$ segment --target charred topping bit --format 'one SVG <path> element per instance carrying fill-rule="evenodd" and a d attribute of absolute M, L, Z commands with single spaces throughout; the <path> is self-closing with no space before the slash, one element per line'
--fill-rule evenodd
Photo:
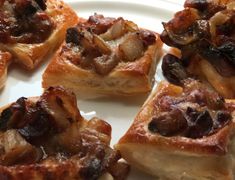
<path fill-rule="evenodd" d="M 97 14 L 90 16 L 87 21 L 79 24 L 75 27 L 69 28 L 66 35 L 66 46 L 72 48 L 74 55 L 72 59 L 76 59 L 76 65 L 78 65 L 85 69 L 93 70 L 97 73 L 101 75 L 105 75 L 109 73 L 117 66 L 119 62 L 132 62 L 140 58 L 144 54 L 148 47 L 156 42 L 156 37 L 154 33 L 150 31 L 146 30 L 140 30 L 137 25 L 130 21 L 125 20 L 121 17 L 116 19 L 114 18 L 105 17 L 102 15 Z"/>
<path fill-rule="evenodd" d="M 6 0 L 2 2 L 1 7 L 4 10 L 0 14 L 0 42 L 3 43 L 40 43 L 44 41 L 48 38 L 52 31 L 54 26 L 52 21 L 48 15 L 44 12 L 46 9 L 46 0 L 17 0 L 9 1 L 11 0 Z"/>
<path fill-rule="evenodd" d="M 181 95 L 173 96 L 161 96 L 155 101 L 158 111 L 153 112 L 153 116 L 148 125 L 148 129 L 153 133 L 157 133 L 163 136 L 181 136 L 195 139 L 200 138 L 211 135 L 215 133 L 220 129 L 224 127 L 232 121 L 231 113 L 234 109 L 232 110 L 226 107 L 224 99 L 219 95 L 215 92 L 204 85 L 195 80 L 186 80 L 188 81 L 184 87 L 183 91 Z"/>
<path fill-rule="evenodd" d="M 3 111 L 0 116 L 0 165 L 5 166 L 14 166 L 16 169 L 20 165 L 34 164 L 35 163 L 39 166 L 43 165 L 46 161 L 51 161 L 50 164 L 57 163 L 56 164 L 69 162 L 78 164 L 80 170 L 76 170 L 76 177 L 87 179 L 96 179 L 105 173 L 109 172 L 117 179 L 122 179 L 127 176 L 128 170 L 128 166 L 123 167 L 115 173 L 112 170 L 119 166 L 117 161 L 121 158 L 119 152 L 114 150 L 109 147 L 111 130 L 111 126 L 107 123 L 97 118 L 94 118 L 89 121 L 85 121 L 80 114 L 79 110 L 77 109 L 76 98 L 74 94 L 59 87 L 51 87 L 44 92 L 36 102 L 23 98 L 18 99 L 18 100 Z"/>
<path fill-rule="evenodd" d="M 163 23 L 164 29 L 161 35 L 161 38 L 163 42 L 170 46 L 176 47 L 180 49 L 182 53 L 182 59 L 186 67 L 191 63 L 189 61 L 194 57 L 199 55 L 200 56 L 214 66 L 218 73 L 223 76 L 228 77 L 234 76 L 235 68 L 233 49 L 234 49 L 234 33 L 235 35 L 234 26 L 234 19 L 235 15 L 234 11 L 229 8 L 229 2 L 226 6 L 222 1 L 194 0 L 186 0 L 185 5 L 185 9 L 181 11 L 176 13 L 173 19 L 166 23 Z"/>

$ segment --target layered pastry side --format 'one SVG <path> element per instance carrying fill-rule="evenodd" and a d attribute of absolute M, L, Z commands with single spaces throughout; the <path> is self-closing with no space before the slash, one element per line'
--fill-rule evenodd
<path fill-rule="evenodd" d="M 133 123 L 127 132 L 119 141 L 115 148 L 120 151 L 123 158 L 131 165 L 137 168 L 161 179 L 170 179 L 179 180 L 183 179 L 200 180 L 232 180 L 235 178 L 234 173 L 234 165 L 235 142 L 234 137 L 235 129 L 234 125 L 235 117 L 235 101 L 231 100 L 226 100 L 214 91 L 198 81 L 192 79 L 188 79 L 183 82 L 183 87 L 177 86 L 164 81 L 160 83 L 156 91 L 151 94 L 137 115 Z"/>
<path fill-rule="evenodd" d="M 117 18 L 104 17 L 103 15 L 95 14 L 87 20 L 80 20 L 77 26 L 67 29 L 66 41 L 54 57 L 44 73 L 43 78 L 43 87 L 46 88 L 52 85 L 62 85 L 67 88 L 71 89 L 78 94 L 91 92 L 92 93 L 103 95 L 134 95 L 149 92 L 153 85 L 156 66 L 162 53 L 162 43 L 158 34 L 149 30 L 139 28 L 136 24 L 121 17 Z"/>
<path fill-rule="evenodd" d="M 27 69 L 31 69 L 35 68 L 38 64 L 40 62 L 60 45 L 64 39 L 64 36 L 67 28 L 74 25 L 78 22 L 78 18 L 75 12 L 66 4 L 60 0 L 1 0 L 0 5 L 0 49 L 5 51 L 9 51 L 13 56 L 16 62 L 22 65 Z"/>
<path fill-rule="evenodd" d="M 209 82 L 220 94 L 226 98 L 235 98 L 235 37 L 235 3 L 231 0 L 222 0 L 224 1 L 216 0 L 213 1 L 209 0 L 186 0 L 184 6 L 184 10 L 177 12 L 169 22 L 163 23 L 164 29 L 161 35 L 161 38 L 163 42 L 170 46 L 178 49 L 180 53 L 174 54 L 181 66 L 185 68 L 188 74 L 188 77 L 196 77 L 203 81 Z M 171 68 L 175 69 L 173 66 L 180 66 L 173 63 Z"/>
<path fill-rule="evenodd" d="M 46 179 L 50 180 L 61 179 L 75 180 L 80 179 L 98 179 L 103 177 L 117 179 L 124 179 L 127 175 L 129 168 L 125 163 L 118 162 L 121 157 L 118 151 L 112 149 L 109 145 L 111 137 L 111 126 L 104 121 L 98 118 L 93 118 L 89 121 L 84 119 L 81 115 L 77 107 L 75 94 L 60 87 L 49 87 L 40 97 L 30 98 L 21 97 L 15 102 L 3 108 L 0 117 L 0 179 L 9 180 L 42 180 Z"/>

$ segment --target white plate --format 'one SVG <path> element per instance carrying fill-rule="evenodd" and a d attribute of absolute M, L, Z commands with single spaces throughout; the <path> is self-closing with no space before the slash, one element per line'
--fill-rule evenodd
<path fill-rule="evenodd" d="M 153 30 L 157 32 L 161 32 L 162 28 L 161 21 L 168 21 L 173 15 L 175 11 L 182 9 L 182 0 L 157 0 L 151 1 L 145 0 L 144 2 L 139 0 L 128 0 L 130 1 L 122 0 L 116 1 L 100 0 L 66 0 L 77 13 L 80 16 L 86 18 L 96 12 L 108 16 L 117 17 L 121 16 L 125 18 L 133 21 L 139 25 L 139 26 Z M 84 116 L 88 118 L 95 116 L 102 118 L 112 125 L 112 145 L 116 143 L 121 136 L 125 133 L 131 124 L 135 116 L 142 105 L 146 97 L 142 97 L 138 98 L 133 98 L 117 99 L 115 100 L 106 98 L 102 98 L 94 100 L 78 100 L 78 105 Z M 42 93 L 41 84 L 41 76 L 48 62 L 48 60 L 34 72 L 27 72 L 15 66 L 10 66 L 7 82 L 5 88 L 0 93 L 0 106 L 7 104 L 23 96 L 27 97 L 32 96 L 37 96 Z M 132 169 L 131 173 L 128 179 L 137 180 L 141 180 L 143 179 L 147 180 L 154 179 L 138 171 Z M 163 79 L 162 78 L 160 66 L 158 66 L 156 77 L 157 80 Z"/>

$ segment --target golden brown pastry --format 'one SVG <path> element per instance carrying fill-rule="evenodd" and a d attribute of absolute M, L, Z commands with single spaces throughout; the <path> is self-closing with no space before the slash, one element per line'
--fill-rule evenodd
<path fill-rule="evenodd" d="M 75 95 L 69 91 L 67 91 L 60 87 L 51 87 L 44 92 L 39 98 L 20 98 L 15 102 L 3 108 L 0 117 L 0 179 L 9 180 L 23 180 L 66 179 L 70 180 L 87 179 L 97 179 L 102 176 L 107 175 L 116 179 L 125 179 L 129 169 L 127 165 L 118 161 L 121 157 L 119 152 L 109 147 L 111 136 L 111 126 L 103 120 L 97 118 L 93 118 L 88 121 L 82 117 L 77 107 Z"/>
<path fill-rule="evenodd" d="M 143 106 L 129 129 L 116 146 L 116 149 L 120 151 L 123 158 L 131 165 L 137 168 L 161 179 L 169 179 L 180 180 L 184 179 L 197 180 L 234 180 L 235 141 L 234 138 L 235 129 L 234 125 L 235 117 L 235 101 L 226 101 L 219 95 L 211 89 L 195 80 L 187 79 L 184 83 L 184 87 L 177 86 L 164 82 L 160 83 L 156 91 L 152 93 Z"/>
<path fill-rule="evenodd" d="M 8 52 L 4 52 L 0 50 L 0 87 L 1 89 L 4 85 L 6 80 L 8 67 L 10 65 L 12 57 L 10 53 Z"/>
<path fill-rule="evenodd" d="M 2 0 L 0 3 L 1 14 L 0 15 L 0 49 L 9 51 L 13 55 L 15 60 L 28 69 L 33 69 L 39 63 L 43 60 L 45 56 L 48 56 L 51 52 L 55 51 L 64 39 L 64 36 L 67 28 L 74 25 L 78 22 L 78 18 L 75 12 L 66 4 L 60 0 Z"/>
<path fill-rule="evenodd" d="M 114 18 L 105 17 L 102 15 L 95 14 L 87 20 L 81 20 L 77 26 L 67 29 L 66 40 L 49 65 L 43 75 L 43 87 L 46 88 L 53 85 L 61 85 L 72 90 L 78 94 L 88 93 L 92 93 L 104 95 L 132 95 L 149 92 L 152 87 L 156 66 L 162 51 L 162 43 L 157 33 L 147 30 L 138 28 L 137 25 L 130 21 L 125 20 L 121 17 L 116 19 Z"/>
<path fill-rule="evenodd" d="M 235 41 L 234 37 L 235 33 L 234 29 L 235 25 L 234 21 L 235 19 L 235 4 L 233 0 L 226 0 L 222 1 L 218 0 L 207 0 L 203 1 L 191 0 L 186 0 L 184 7 L 185 9 L 176 13 L 172 20 L 166 23 L 163 23 L 164 29 L 163 33 L 160 35 L 163 42 L 170 46 L 180 49 L 181 55 L 177 57 L 181 65 L 186 69 L 188 76 L 195 76 L 204 81 L 208 82 L 222 95 L 226 98 L 235 98 Z M 166 60 L 162 63 L 171 63 L 172 69 L 173 69 L 175 59 L 170 61 L 168 56 Z M 168 80 L 167 72 L 165 68 L 165 74 Z M 179 73 L 177 74 L 173 75 L 182 77 Z M 170 77 L 171 81 L 172 77 Z"/>

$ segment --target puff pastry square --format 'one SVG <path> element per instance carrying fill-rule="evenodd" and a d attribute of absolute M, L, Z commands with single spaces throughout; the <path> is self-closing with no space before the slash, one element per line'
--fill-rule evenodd
<path fill-rule="evenodd" d="M 97 179 L 103 176 L 116 179 L 124 179 L 127 175 L 129 168 L 127 164 L 118 161 L 121 157 L 118 151 L 112 149 L 109 145 L 111 137 L 111 126 L 104 121 L 98 118 L 93 118 L 88 121 L 82 117 L 77 106 L 77 101 L 75 95 L 71 92 L 59 87 L 51 87 L 44 92 L 40 97 L 33 97 L 29 98 L 21 97 L 15 102 L 1 109 L 0 122 L 0 146 L 1 150 L 0 157 L 0 179 L 22 180 L 67 179 L 67 180 L 88 179 Z"/>
<path fill-rule="evenodd" d="M 21 0 L 17 1 L 3 0 L 0 5 L 2 12 L 0 19 L 1 28 L 0 31 L 0 49 L 5 51 L 9 51 L 13 56 L 16 62 L 22 65 L 28 69 L 32 69 L 36 67 L 43 59 L 56 49 L 57 49 L 64 39 L 64 36 L 67 28 L 74 25 L 78 22 L 78 18 L 75 12 L 66 4 L 60 0 Z"/>
<path fill-rule="evenodd" d="M 148 30 L 138 28 L 137 25 L 130 21 L 125 20 L 121 17 L 116 19 L 96 14 L 85 20 L 81 20 L 77 26 L 67 30 L 66 41 L 51 61 L 43 75 L 43 87 L 46 88 L 53 85 L 61 85 L 72 90 L 77 94 L 82 94 L 87 93 L 101 95 L 134 95 L 149 92 L 152 87 L 156 65 L 162 52 L 162 43 L 158 34 Z"/>
<path fill-rule="evenodd" d="M 234 0 L 217 0 L 211 1 L 207 0 L 203 1 L 193 0 L 186 0 L 184 6 L 184 10 L 177 12 L 173 18 L 168 23 L 163 23 L 164 29 L 161 35 L 161 38 L 163 42 L 172 47 L 180 49 L 180 54 L 178 54 L 179 61 L 184 67 L 189 75 L 198 77 L 201 80 L 208 82 L 222 95 L 226 98 L 235 98 L 235 59 L 234 52 L 235 48 L 234 29 Z"/>
<path fill-rule="evenodd" d="M 219 95 L 204 85 L 194 80 L 187 80 L 184 85 L 184 88 L 170 84 L 166 82 L 161 82 L 155 92 L 150 96 L 141 109 L 130 128 L 120 140 L 116 147 L 121 153 L 124 159 L 132 165 L 148 173 L 161 179 L 170 179 L 179 180 L 183 179 L 198 180 L 229 180 L 234 180 L 235 141 L 234 139 L 235 101 L 226 101 Z"/>

